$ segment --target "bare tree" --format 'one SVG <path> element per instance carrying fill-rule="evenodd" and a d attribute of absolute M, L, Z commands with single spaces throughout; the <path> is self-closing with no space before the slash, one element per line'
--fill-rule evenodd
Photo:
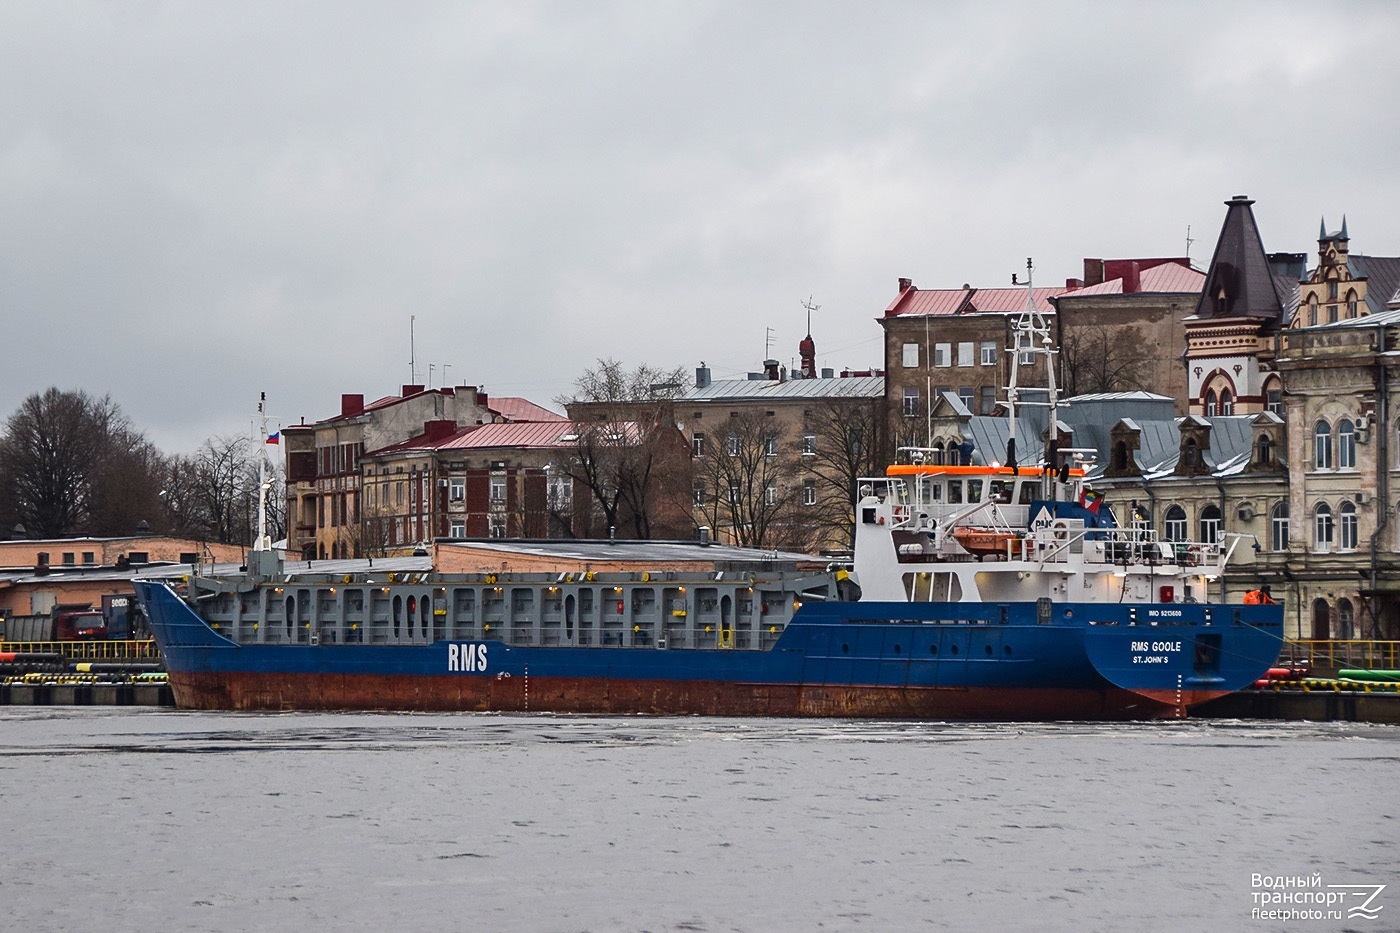
<path fill-rule="evenodd" d="M 1098 393 L 1132 391 L 1145 388 L 1144 378 L 1150 375 L 1152 360 L 1146 343 L 1137 327 L 1099 327 L 1066 328 L 1060 349 L 1061 387 L 1066 396 Z"/>
<path fill-rule="evenodd" d="M 587 370 L 574 382 L 574 395 L 555 398 L 556 403 L 567 408 L 576 404 L 602 405 L 672 399 L 684 394 L 686 375 L 682 367 L 666 370 L 642 364 L 629 372 L 619 360 L 611 358 L 598 358 L 595 367 Z"/>
<path fill-rule="evenodd" d="M 827 399 L 807 420 L 807 429 L 812 435 L 811 451 L 803 451 L 808 480 L 814 484 L 813 523 L 818 527 L 820 540 L 849 548 L 854 545 L 854 512 L 859 478 L 881 475 L 892 458 L 882 401 L 873 399 L 835 399 Z"/>
<path fill-rule="evenodd" d="M 211 437 L 193 455 L 172 459 L 167 471 L 164 494 L 169 524 L 185 534 L 227 543 L 251 545 L 256 535 L 259 500 L 260 458 L 267 456 L 262 445 L 244 437 Z M 266 465 L 266 514 L 268 535 L 275 540 L 284 536 L 286 527 L 284 483 L 280 465 L 269 461 Z"/>
<path fill-rule="evenodd" d="M 62 391 L 54 388 L 27 397 L 10 417 L 0 444 L 0 482 L 3 486 L 6 511 L 22 522 L 32 537 L 57 537 L 78 533 L 101 534 L 130 534 L 144 510 L 153 510 L 149 518 L 160 520 L 156 508 L 163 464 L 161 455 L 131 426 L 120 409 L 109 397 L 95 398 L 82 391 Z"/>
<path fill-rule="evenodd" d="M 737 545 L 747 547 L 803 547 L 805 536 L 800 514 L 801 488 L 795 480 L 799 471 L 792 458 L 780 454 L 783 444 L 783 429 L 761 412 L 751 410 L 729 418 L 727 436 L 716 437 L 716 449 L 706 449 L 694 462 L 694 508 L 717 533 L 725 534 Z"/>

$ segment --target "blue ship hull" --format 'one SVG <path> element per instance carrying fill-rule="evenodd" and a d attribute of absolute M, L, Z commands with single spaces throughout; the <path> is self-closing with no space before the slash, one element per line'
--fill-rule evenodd
<path fill-rule="evenodd" d="M 803 604 L 771 647 L 763 650 L 708 648 L 520 646 L 487 639 L 438 641 L 417 645 L 337 644 L 237 644 L 217 632 L 165 584 L 137 582 L 137 591 L 167 665 L 178 705 L 185 708 L 450 710 L 810 716 L 1009 720 L 1163 718 L 1183 716 L 1189 707 L 1248 686 L 1274 664 L 1281 644 L 1282 607 L 1276 605 L 1008 603 L 823 602 Z"/>

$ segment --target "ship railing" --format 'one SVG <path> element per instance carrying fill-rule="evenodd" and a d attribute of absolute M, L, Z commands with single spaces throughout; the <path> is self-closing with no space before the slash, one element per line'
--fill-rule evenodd
<path fill-rule="evenodd" d="M 1335 639 L 1286 639 L 1279 657 L 1279 666 L 1319 668 L 1350 668 L 1374 670 L 1400 670 L 1400 641 L 1391 640 Z"/>

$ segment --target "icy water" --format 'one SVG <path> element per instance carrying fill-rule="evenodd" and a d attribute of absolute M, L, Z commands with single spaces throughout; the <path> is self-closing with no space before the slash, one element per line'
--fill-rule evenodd
<path fill-rule="evenodd" d="M 0 720 L 0 927 L 18 931 L 754 931 L 1190 931 L 1400 929 L 1400 728 L 1343 724 L 1209 722 L 1127 725 L 966 725 L 821 721 L 460 715 L 233 715 L 157 710 L 2 708 Z M 1255 919 L 1257 881 L 1314 875 L 1324 884 L 1384 884 L 1376 919 Z"/>

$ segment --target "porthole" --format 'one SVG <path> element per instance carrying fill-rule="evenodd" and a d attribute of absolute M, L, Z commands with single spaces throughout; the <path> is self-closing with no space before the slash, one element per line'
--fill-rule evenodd
<path fill-rule="evenodd" d="M 993 646 L 989 644 L 985 646 L 985 654 L 988 656 L 993 656 L 994 652 Z"/>
<path fill-rule="evenodd" d="M 958 645 L 954 644 L 950 646 L 950 653 L 956 656 L 959 652 Z"/>
<path fill-rule="evenodd" d="M 849 653 L 849 647 L 848 643 L 842 643 L 841 649 L 843 653 Z"/>
<path fill-rule="evenodd" d="M 937 644 L 931 644 L 929 649 L 930 655 L 936 655 L 938 651 Z"/>
<path fill-rule="evenodd" d="M 1005 645 L 1003 651 L 1004 651 L 1004 655 L 1009 657 L 1013 654 L 1012 649 L 1010 645 Z"/>
<path fill-rule="evenodd" d="M 898 644 L 894 644 L 894 654 L 901 654 L 902 650 L 901 646 Z"/>

